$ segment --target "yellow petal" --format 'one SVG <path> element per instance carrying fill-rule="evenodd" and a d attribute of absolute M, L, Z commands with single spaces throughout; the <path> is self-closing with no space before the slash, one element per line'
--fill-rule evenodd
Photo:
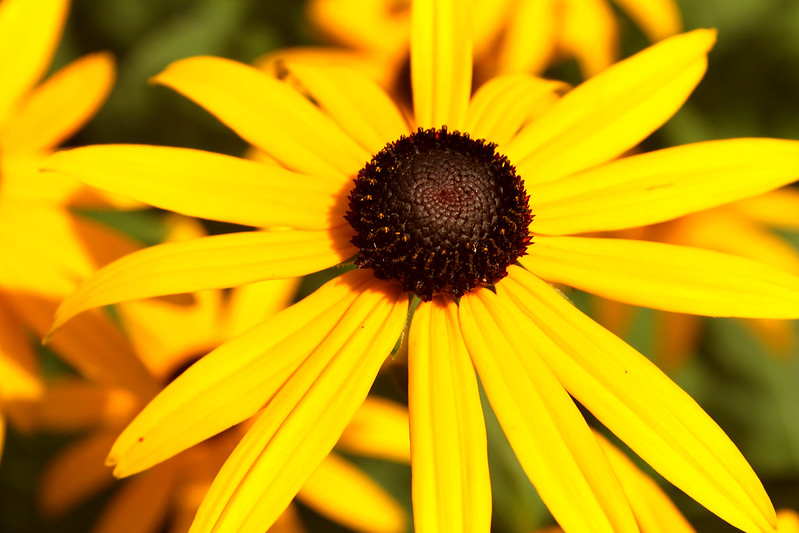
<path fill-rule="evenodd" d="M 101 425 L 107 427 L 119 428 L 129 421 L 142 404 L 140 399 L 121 389 L 115 389 L 77 378 L 63 377 L 48 383 L 45 396 L 35 405 L 35 420 L 37 428 L 52 432 L 73 432 Z M 111 441 L 102 453 L 100 464 L 110 448 Z"/>
<path fill-rule="evenodd" d="M 694 214 L 676 221 L 671 232 L 667 236 L 669 243 L 700 247 L 750 258 L 799 276 L 799 251 L 787 241 L 757 221 L 747 217 L 731 206 L 720 208 Z"/>
<path fill-rule="evenodd" d="M 447 126 L 452 130 L 463 129 L 471 91 L 472 63 L 472 2 L 468 0 L 417 0 L 412 3 L 411 48 L 411 72 L 416 123 L 419 127 L 426 128 Z"/>
<path fill-rule="evenodd" d="M 297 497 L 304 504 L 333 521 L 354 530 L 369 533 L 405 533 L 407 525 L 407 518 L 404 509 L 378 484 L 362 471 L 336 454 L 330 453 L 319 465 L 299 490 Z"/>
<path fill-rule="evenodd" d="M 254 68 L 226 59 L 200 56 L 177 61 L 168 66 L 165 71 L 155 77 L 153 81 L 170 87 L 204 107 L 231 128 L 245 140 L 265 151 L 293 170 L 314 175 L 339 177 L 342 185 L 369 160 L 369 155 L 316 107 L 287 85 Z"/>
<path fill-rule="evenodd" d="M 63 450 L 45 467 L 39 483 L 38 497 L 42 510 L 49 515 L 60 515 L 96 494 L 113 483 L 114 479 L 109 468 L 105 466 L 103 460 L 114 440 L 114 432 L 102 431 L 92 434 L 76 442 L 72 443 Z"/>
<path fill-rule="evenodd" d="M 182 242 L 161 244 L 128 255 L 110 264 L 82 283 L 60 306 L 53 327 L 53 331 L 75 315 L 87 309 L 127 300 L 217 288 L 230 287 L 262 280 L 300 276 L 330 267 L 354 255 L 355 249 L 347 242 L 352 229 L 346 228 L 330 231 L 304 231 L 284 230 L 236 233 L 206 237 Z"/>
<path fill-rule="evenodd" d="M 94 533 L 118 533 L 122 531 L 126 533 L 158 533 L 163 528 L 177 481 L 177 471 L 174 464 L 166 463 L 151 471 L 124 482 L 124 486 L 117 491 L 105 508 L 97 524 L 93 530 Z"/>
<path fill-rule="evenodd" d="M 377 51 L 382 56 L 402 55 L 407 50 L 409 38 L 409 27 L 410 17 L 409 2 L 398 2 L 394 0 L 311 0 L 308 4 L 308 17 L 329 39 L 356 49 Z"/>
<path fill-rule="evenodd" d="M 450 531 L 467 532 L 484 532 L 490 530 L 491 514 L 491 498 L 485 426 L 476 377 L 462 336 L 455 301 L 438 297 L 429 303 L 421 303 L 415 311 L 409 335 L 409 364 L 408 368 L 412 471 L 412 492 L 415 529 L 421 533 Z"/>
<path fill-rule="evenodd" d="M 44 169 L 63 173 L 95 187 L 185 215 L 259 227 L 283 226 L 300 229 L 325 229 L 342 223 L 347 207 L 345 197 L 351 186 L 288 171 L 277 165 L 267 165 L 229 156 L 191 149 L 136 145 L 97 145 L 59 152 L 45 162 Z"/>
<path fill-rule="evenodd" d="M 794 181 L 799 175 L 799 142 L 768 139 L 733 139 L 692 144 L 629 157 L 553 182 L 537 185 L 529 190 L 536 214 L 534 230 L 546 234 L 567 234 L 622 229 L 656 223 L 763 193 Z"/>
<path fill-rule="evenodd" d="M 559 93 L 565 91 L 567 84 L 519 74 L 495 77 L 480 87 L 470 102 L 466 120 L 466 129 L 473 138 L 485 139 L 501 146 L 512 138 L 527 121 L 544 112 L 558 101 Z"/>
<path fill-rule="evenodd" d="M 552 181 L 610 160 L 632 148 L 661 125 L 679 109 L 705 72 L 707 53 L 715 41 L 715 32 L 710 30 L 697 30 L 663 41 L 611 67 L 585 82 L 567 94 L 546 114 L 524 128 L 516 138 L 508 144 L 505 153 L 528 184 Z"/>
<path fill-rule="evenodd" d="M 84 376 L 107 386 L 126 389 L 142 400 L 150 398 L 159 388 L 152 376 L 134 352 L 129 342 L 116 324 L 100 310 L 95 310 L 74 320 L 69 326 L 55 333 L 50 340 L 49 345 L 58 355 Z M 58 301 L 34 296 L 13 294 L 9 296 L 9 302 L 13 308 L 24 321 L 38 336 L 43 336 L 51 323 Z"/>
<path fill-rule="evenodd" d="M 344 312 L 336 331 L 324 330 L 330 334 L 287 379 L 221 469 L 200 508 L 190 531 L 235 532 L 239 533 L 262 532 L 274 522 L 316 467 L 328 454 L 358 407 L 365 399 L 378 371 L 400 334 L 406 320 L 408 305 L 407 299 L 397 285 L 372 280 L 359 290 L 356 301 Z M 303 333 L 308 337 L 316 327 L 308 327 Z"/>
<path fill-rule="evenodd" d="M 639 526 L 646 533 L 694 533 L 693 528 L 675 505 L 653 479 L 642 472 L 628 457 L 601 435 L 595 432 L 595 436 L 621 483 L 625 494 L 629 500 Z"/>
<path fill-rule="evenodd" d="M 270 320 L 224 344 L 201 359 L 164 389 L 137 417 L 120 436 L 109 456 L 109 464 L 116 464 L 115 475 L 126 476 L 147 468 L 252 416 L 278 391 L 285 381 L 321 343 L 337 347 L 342 339 L 329 334 L 346 314 L 362 285 L 370 278 L 368 273 L 354 272 L 336 278 L 300 302 L 276 315 Z"/>
<path fill-rule="evenodd" d="M 711 511 L 744 531 L 771 531 L 775 522 L 774 511 L 760 481 L 732 442 L 707 414 L 683 391 L 645 357 L 576 309 L 555 290 L 532 274 L 518 267 L 510 266 L 508 276 L 497 285 L 498 296 L 510 313 L 519 308 L 529 319 L 520 330 L 540 351 L 541 355 L 568 392 L 643 459 L 668 480 Z"/>
<path fill-rule="evenodd" d="M 56 73 L 24 99 L 19 108 L 1 131 L 0 146 L 4 151 L 13 152 L 45 150 L 54 147 L 73 134 L 92 117 L 105 100 L 113 84 L 114 70 L 113 58 L 107 53 L 98 53 L 85 56 L 71 63 Z"/>
<path fill-rule="evenodd" d="M 616 61 L 618 53 L 618 30 L 615 15 L 613 11 L 605 0 L 564 0 L 562 8 L 562 28 L 558 37 L 560 48 L 567 54 L 575 57 L 585 78 L 590 78 L 606 68 Z"/>
<path fill-rule="evenodd" d="M 678 33 L 682 26 L 678 4 L 673 0 L 614 0 L 634 21 L 652 41 L 657 41 Z"/>
<path fill-rule="evenodd" d="M 503 305 L 490 290 L 481 289 L 462 296 L 460 303 L 460 318 L 466 342 L 487 396 L 512 447 L 522 466 L 553 516 L 566 531 L 605 532 L 637 531 L 633 516 L 615 476 L 575 404 L 541 359 L 538 346 L 528 343 L 519 330 L 519 325 L 509 314 L 514 306 Z"/>
<path fill-rule="evenodd" d="M 33 2 L 26 0 L 4 0 L 0 6 L 0 81 L 0 126 L 12 107 L 39 79 L 47 70 L 60 38 L 69 5 L 68 0 L 44 0 Z"/>
<path fill-rule="evenodd" d="M 499 71 L 504 74 L 525 74 L 529 73 L 538 74 L 543 72 L 548 65 L 555 51 L 556 35 L 558 30 L 557 11 L 557 2 L 550 0 L 518 0 L 508 17 L 506 34 L 499 51 Z M 487 0 L 481 3 L 489 4 L 494 3 Z"/>
<path fill-rule="evenodd" d="M 2 386 L 0 390 L 0 402 L 12 400 L 32 400 L 40 397 L 44 391 L 39 376 L 38 359 L 34 351 L 28 332 L 13 309 L 7 305 L 5 294 L 0 294 L 0 382 Z"/>
<path fill-rule="evenodd" d="M 255 60 L 254 65 L 259 69 L 279 79 L 287 75 L 286 64 L 300 64 L 324 67 L 334 66 L 357 70 L 376 82 L 382 87 L 388 89 L 394 86 L 402 61 L 407 62 L 407 44 L 409 27 L 405 27 L 405 49 L 404 56 L 388 58 L 369 51 L 356 50 L 348 48 L 335 48 L 327 46 L 282 48 L 269 53 Z M 370 5 L 377 3 L 370 0 L 366 3 Z M 334 2 L 344 4 L 339 0 L 334 0 Z M 291 82 L 290 77 L 287 81 Z"/>
<path fill-rule="evenodd" d="M 358 410 L 338 441 L 337 448 L 352 454 L 381 458 L 410 464 L 409 418 L 408 410 L 402 405 L 387 399 L 376 396 L 369 396 Z"/>
<path fill-rule="evenodd" d="M 333 66 L 313 66 L 302 63 L 290 63 L 287 67 L 291 75 L 295 76 L 308 91 L 313 99 L 336 121 L 338 125 L 371 154 L 377 153 L 388 143 L 397 139 L 404 134 L 408 134 L 408 127 L 398 108 L 387 94 L 373 81 L 356 70 Z"/>
<path fill-rule="evenodd" d="M 123 209 L 138 208 L 140 204 L 131 200 L 108 194 L 91 188 L 74 178 L 56 172 L 41 172 L 42 163 L 46 160 L 46 155 L 41 153 L 17 153 L 13 154 L 4 154 L 0 162 L 0 173 L 3 177 L 3 195 L 4 203 L 22 206 L 70 207 L 93 208 L 113 206 Z"/>
<path fill-rule="evenodd" d="M 793 230 L 799 230 L 799 190 L 793 187 L 785 187 L 760 196 L 753 197 L 734 204 L 730 206 L 748 217 L 775 228 Z"/>
<path fill-rule="evenodd" d="M 635 305 L 676 312 L 712 316 L 734 316 L 758 318 L 799 318 L 799 278 L 757 261 L 709 250 L 653 242 L 618 239 L 538 236 L 531 254 L 520 259 L 522 264 L 546 280 L 569 285 L 608 298 Z"/>
<path fill-rule="evenodd" d="M 778 526 L 779 533 L 799 533 L 799 514 L 795 511 L 788 509 L 782 509 L 777 512 Z"/>

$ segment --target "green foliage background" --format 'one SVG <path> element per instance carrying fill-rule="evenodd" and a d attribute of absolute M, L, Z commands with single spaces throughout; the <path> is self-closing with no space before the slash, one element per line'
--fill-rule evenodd
<path fill-rule="evenodd" d="M 284 46 L 320 42 L 303 17 L 304 1 L 263 0 L 75 0 L 67 29 L 54 69 L 85 53 L 108 49 L 118 61 L 118 79 L 107 105 L 69 145 L 127 142 L 190 147 L 240 155 L 246 144 L 199 107 L 165 88 L 149 85 L 146 80 L 175 59 L 202 54 L 217 55 L 249 62 L 266 52 Z M 682 111 L 644 144 L 650 148 L 717 138 L 764 136 L 799 139 L 799 2 L 788 0 L 681 0 L 686 28 L 718 27 L 719 41 L 710 56 L 708 74 Z M 799 508 L 799 353 L 777 360 L 734 320 L 708 319 L 704 337 L 692 362 L 674 376 L 731 436 L 761 476 L 777 507 Z M 46 531 L 87 532 L 108 495 L 99 496 L 55 523 L 39 517 L 33 499 L 36 479 L 45 460 L 69 439 L 64 437 L 19 435 L 11 430 L 0 469 L 0 531 L 19 533 Z M 494 529 L 499 532 L 522 533 L 547 522 L 549 517 L 520 469 L 495 421 L 489 417 L 491 468 L 495 484 Z M 134 216 L 106 216 L 105 221 L 123 228 L 147 244 L 160 238 L 160 215 L 155 211 Z M 362 459 L 363 466 L 408 505 L 409 469 Z M 699 531 L 727 531 L 731 529 L 676 491 L 668 489 Z M 629 341 L 647 354 L 652 328 L 652 312 L 641 311 Z M 626 55 L 647 45 L 643 37 L 621 14 Z M 551 72 L 576 81 L 574 64 L 558 66 Z M 324 531 L 344 531 L 308 513 L 309 520 Z M 50 372 L 65 371 L 44 351 Z M 574 294 L 575 301 L 590 310 L 588 299 Z M 378 387 L 388 394 L 391 386 L 382 382 Z M 784 235 L 798 243 L 797 235 Z"/>

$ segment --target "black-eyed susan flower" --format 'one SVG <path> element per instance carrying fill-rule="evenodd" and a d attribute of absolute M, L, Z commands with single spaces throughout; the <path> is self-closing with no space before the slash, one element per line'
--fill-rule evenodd
<path fill-rule="evenodd" d="M 757 477 L 729 439 L 698 405 L 643 356 L 574 308 L 549 282 L 563 283 L 632 304 L 703 315 L 784 318 L 799 316 L 799 278 L 757 262 L 712 251 L 642 241 L 586 237 L 579 234 L 652 224 L 762 193 L 796 178 L 799 142 L 767 139 L 739 139 L 695 144 L 617 159 L 671 117 L 703 76 L 715 33 L 701 30 L 670 38 L 606 70 L 557 100 L 561 84 L 521 75 L 494 78 L 471 95 L 472 60 L 469 13 L 460 2 L 419 0 L 413 4 L 412 68 L 415 114 L 409 124 L 387 95 L 366 76 L 348 69 L 290 65 L 291 85 L 229 60 L 202 56 L 174 63 L 155 79 L 195 100 L 280 164 L 266 164 L 194 150 L 147 146 L 94 146 L 58 153 L 45 166 L 108 190 L 181 213 L 266 228 L 153 247 L 116 261 L 85 282 L 60 308 L 55 327 L 84 310 L 118 301 L 302 275 L 353 260 L 357 270 L 344 272 L 295 305 L 203 357 L 154 399 L 119 437 L 108 458 L 120 477 L 139 472 L 259 412 L 256 422 L 222 468 L 196 516 L 192 531 L 261 531 L 271 525 L 331 448 L 365 397 L 381 365 L 398 342 L 414 303 L 409 334 L 409 397 L 415 528 L 420 531 L 488 531 L 491 508 L 485 433 L 476 375 L 523 467 L 557 521 L 568 531 L 630 531 L 638 528 L 616 476 L 575 404 L 574 398 L 667 479 L 722 518 L 745 531 L 772 530 L 776 523 L 775 512 Z"/>
<path fill-rule="evenodd" d="M 101 265 L 136 248 L 110 230 L 68 211 L 72 207 L 109 206 L 111 199 L 66 176 L 40 173 L 38 167 L 58 144 L 69 137 L 90 119 L 105 99 L 113 81 L 114 71 L 113 61 L 106 53 L 92 54 L 74 61 L 42 82 L 59 41 L 69 4 L 67 0 L 1 0 L 0 5 L 0 191 L 0 406 L 6 406 L 12 419 L 24 425 L 24 409 L 11 409 L 16 405 L 36 399 L 41 392 L 36 358 L 30 341 L 33 335 L 45 335 L 57 304 L 83 279 Z M 156 391 L 148 388 L 145 369 L 130 351 L 112 351 L 119 333 L 104 314 L 93 312 L 81 317 L 80 322 L 53 337 L 53 349 L 83 375 L 102 382 L 152 394 Z"/>
<path fill-rule="evenodd" d="M 296 280 L 269 280 L 237 288 L 225 295 L 220 290 L 202 291 L 182 300 L 154 299 L 121 303 L 117 310 L 126 335 L 151 372 L 153 382 L 161 385 L 202 354 L 288 305 L 296 289 Z M 84 431 L 84 435 L 65 448 L 44 470 L 39 495 L 42 509 L 48 516 L 58 516 L 113 483 L 113 476 L 103 461 L 116 437 L 148 400 L 125 391 L 73 377 L 61 377 L 49 384 L 41 402 L 37 403 L 34 419 L 37 430 L 63 432 Z M 214 476 L 246 431 L 247 422 L 198 445 L 143 474 L 131 478 L 115 491 L 92 530 L 96 533 L 126 531 L 155 532 L 167 527 L 175 533 L 186 532 Z M 300 489 L 297 498 L 329 518 L 364 533 L 403 533 L 407 522 L 404 510 L 373 480 L 336 451 L 328 456 Z M 407 409 L 393 402 L 378 398 L 367 399 L 342 435 L 338 449 L 362 455 L 408 462 L 409 452 Z M 204 235 L 199 225 L 185 219 L 170 220 L 169 243 Z M 305 531 L 295 511 L 291 509 L 283 514 L 273 530 L 299 533 Z M 120 350 L 130 350 L 131 346 L 120 346 Z"/>

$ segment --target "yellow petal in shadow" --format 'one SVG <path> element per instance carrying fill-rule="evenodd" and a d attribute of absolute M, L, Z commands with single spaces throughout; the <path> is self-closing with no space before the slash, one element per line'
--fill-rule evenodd
<path fill-rule="evenodd" d="M 405 533 L 408 520 L 404 509 L 377 483 L 355 466 L 332 452 L 328 457 L 323 460 L 303 485 L 297 495 L 298 499 L 322 515 L 353 530 L 371 533 Z"/>
<path fill-rule="evenodd" d="M 116 491 L 110 502 L 105 508 L 97 524 L 93 530 L 94 533 L 118 533 L 122 531 L 129 533 L 153 533 L 159 531 L 165 522 L 178 479 L 178 472 L 175 464 L 166 463 L 149 472 L 144 473 L 126 482 L 120 490 Z"/>
<path fill-rule="evenodd" d="M 45 468 L 39 483 L 38 497 L 42 510 L 49 516 L 62 515 L 73 507 L 90 498 L 112 484 L 114 479 L 109 468 L 105 466 L 103 460 L 115 438 L 114 431 L 99 431 L 70 444 L 57 455 Z"/>
<path fill-rule="evenodd" d="M 613 65 L 568 93 L 546 114 L 524 128 L 515 139 L 507 145 L 505 153 L 528 184 L 553 181 L 612 159 L 633 147 L 659 127 L 680 108 L 705 72 L 708 52 L 715 40 L 715 31 L 696 30 L 663 41 L 627 59 Z"/>
<path fill-rule="evenodd" d="M 439 128 L 445 124 L 452 130 L 462 130 L 471 93 L 472 73 L 472 2 L 468 0 L 420 0 L 412 2 L 411 33 L 411 73 L 416 121 L 417 126 L 424 128 Z"/>
<path fill-rule="evenodd" d="M 328 335 L 285 381 L 217 475 L 199 511 L 190 531 L 252 533 L 264 531 L 275 521 L 317 466 L 327 456 L 360 404 L 364 401 L 378 371 L 400 334 L 407 318 L 408 300 L 397 285 L 371 280 L 357 292 L 357 297 L 349 309 L 338 309 L 342 321 Z M 309 321 L 304 333 L 308 335 L 319 326 Z"/>
<path fill-rule="evenodd" d="M 510 443 L 524 470 L 553 516 L 565 531 L 606 532 L 638 531 L 631 511 L 615 476 L 593 437 L 587 424 L 577 407 L 539 355 L 539 346 L 529 343 L 521 329 L 527 324 L 519 324 L 511 314 L 513 306 L 503 305 L 490 290 L 480 289 L 463 296 L 460 301 L 459 314 L 467 346 L 488 398 Z"/>
<path fill-rule="evenodd" d="M 739 451 L 722 430 L 690 397 L 644 356 L 579 311 L 548 284 L 521 268 L 512 266 L 507 277 L 497 284 L 498 297 L 511 315 L 522 313 L 528 318 L 520 330 L 528 345 L 535 346 L 549 367 L 569 393 L 660 474 L 705 507 L 733 525 L 748 532 L 772 531 L 776 521 L 772 505 L 760 481 Z"/>
<path fill-rule="evenodd" d="M 226 234 L 173 243 L 160 244 L 128 255 L 110 264 L 82 283 L 59 307 L 52 331 L 58 328 L 70 318 L 87 309 L 127 300 L 234 286 L 264 280 L 301 276 L 333 266 L 352 256 L 356 251 L 349 242 L 351 228 L 345 227 L 328 232 L 324 231 L 277 230 Z"/>
<path fill-rule="evenodd" d="M 462 336 L 455 302 L 448 298 L 438 297 L 428 303 L 422 302 L 415 311 L 409 335 L 409 359 L 408 363 L 410 426 L 411 433 L 412 491 L 415 529 L 421 533 L 448 531 L 475 533 L 489 531 L 491 519 L 491 498 L 485 426 L 475 372 Z"/>
<path fill-rule="evenodd" d="M 519 260 L 524 266 L 548 281 L 566 284 L 604 297 L 635 305 L 676 312 L 712 316 L 732 316 L 758 318 L 799 318 L 799 278 L 757 261 L 709 250 L 652 242 L 621 239 L 537 236 L 531 254 Z"/>
<path fill-rule="evenodd" d="M 326 115 L 288 85 L 252 67 L 222 58 L 199 56 L 174 62 L 151 81 L 170 87 L 202 106 L 231 128 L 245 140 L 267 152 L 289 168 L 299 172 L 322 176 L 329 175 L 340 178 L 342 185 L 368 161 L 370 155 L 359 146 Z"/>

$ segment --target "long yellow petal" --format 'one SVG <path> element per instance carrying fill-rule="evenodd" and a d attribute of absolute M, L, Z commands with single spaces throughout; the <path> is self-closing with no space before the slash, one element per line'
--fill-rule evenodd
<path fill-rule="evenodd" d="M 556 103 L 560 94 L 568 87 L 565 83 L 520 74 L 495 77 L 480 87 L 475 94 L 470 103 L 466 119 L 466 131 L 474 138 L 482 138 L 499 145 L 502 152 L 502 145 L 511 139 L 528 120 L 543 113 Z"/>
<path fill-rule="evenodd" d="M 417 0 L 412 3 L 411 32 L 411 73 L 415 114 L 417 126 L 424 128 L 447 126 L 452 130 L 462 130 L 471 93 L 472 73 L 472 23 L 471 16 L 473 9 L 471 0 Z"/>
<path fill-rule="evenodd" d="M 467 533 L 489 531 L 491 519 L 491 498 L 485 426 L 475 372 L 463 339 L 454 300 L 439 297 L 428 303 L 421 303 L 415 311 L 409 335 L 408 373 L 412 471 L 412 491 L 415 529 L 421 533 L 455 531 Z"/>
<path fill-rule="evenodd" d="M 333 266 L 354 255 L 355 249 L 348 242 L 349 227 L 331 231 L 303 231 L 285 230 L 236 233 L 206 237 L 182 242 L 161 244 L 128 255 L 110 264 L 82 283 L 59 307 L 52 330 L 56 329 L 72 317 L 85 310 L 126 300 L 209 289 L 230 287 L 262 280 L 301 276 Z"/>
<path fill-rule="evenodd" d="M 237 287 L 230 292 L 229 297 L 225 322 L 223 326 L 225 335 L 229 337 L 242 333 L 251 327 L 270 318 L 293 302 L 301 282 L 301 278 L 284 279 L 263 281 Z"/>
<path fill-rule="evenodd" d="M 338 441 L 337 448 L 352 454 L 381 458 L 410 464 L 409 416 L 407 408 L 400 404 L 387 399 L 376 396 L 369 396 L 358 410 Z"/>
<path fill-rule="evenodd" d="M 166 463 L 149 472 L 144 473 L 126 482 L 114 495 L 103 511 L 92 533 L 117 533 L 123 531 L 127 533 L 157 533 L 161 531 L 167 517 L 172 494 L 179 479 L 176 464 Z"/>
<path fill-rule="evenodd" d="M 733 139 L 692 144 L 629 157 L 553 182 L 538 185 L 529 191 L 536 215 L 534 228 L 536 232 L 557 235 L 622 229 L 652 224 L 757 195 L 790 183 L 799 178 L 799 142 L 773 139 Z"/>
<path fill-rule="evenodd" d="M 551 0 L 517 0 L 511 12 L 507 22 L 508 26 L 498 54 L 499 72 L 505 74 L 541 74 L 549 64 L 554 54 L 557 35 L 559 28 L 557 12 L 558 2 Z M 485 4 L 494 4 L 489 0 L 481 0 Z"/>
<path fill-rule="evenodd" d="M 614 0 L 636 23 L 652 41 L 657 41 L 675 34 L 681 31 L 682 25 L 678 4 L 673 0 Z"/>
<path fill-rule="evenodd" d="M 593 437 L 587 424 L 574 403 L 538 354 L 539 348 L 526 342 L 516 321 L 507 314 L 512 309 L 498 301 L 494 293 L 483 289 L 464 295 L 460 301 L 460 318 L 466 343 L 488 398 L 512 447 L 522 466 L 550 511 L 566 532 L 604 532 L 638 531 L 631 512 L 617 479 Z"/>
<path fill-rule="evenodd" d="M 397 139 L 404 134 L 408 134 L 408 127 L 400 111 L 388 95 L 376 83 L 360 72 L 350 68 L 331 66 L 314 66 L 300 62 L 287 64 L 288 70 L 308 91 L 312 97 L 337 123 L 346 132 L 371 154 L 377 153 L 388 143 Z"/>
<path fill-rule="evenodd" d="M 595 436 L 616 474 L 629 501 L 641 530 L 646 533 L 692 533 L 695 531 L 680 511 L 653 479 L 645 474 L 623 453 L 599 433 L 595 432 Z"/>
<path fill-rule="evenodd" d="M 96 145 L 58 152 L 44 162 L 44 169 L 63 173 L 94 187 L 138 200 L 151 205 L 191 216 L 259 227 L 288 227 L 298 229 L 318 230 L 340 225 L 347 208 L 346 195 L 349 191 L 349 185 L 291 172 L 277 165 L 265 165 L 239 158 L 192 149 L 137 145 Z"/>
<path fill-rule="evenodd" d="M 0 131 L 0 146 L 3 151 L 13 152 L 45 150 L 54 147 L 74 133 L 92 117 L 105 100 L 112 86 L 114 75 L 114 62 L 108 53 L 98 53 L 85 56 L 71 63 L 56 73 L 24 99 L 19 108 Z"/>
<path fill-rule="evenodd" d="M 737 527 L 749 532 L 771 531 L 776 521 L 773 508 L 759 480 L 736 447 L 713 420 L 683 391 L 644 356 L 576 309 L 554 289 L 534 275 L 518 267 L 511 266 L 508 277 L 497 284 L 498 295 L 510 314 L 524 313 L 528 320 L 520 330 L 530 344 L 539 348 L 541 355 L 567 391 L 658 472 L 705 507 Z"/>
<path fill-rule="evenodd" d="M 115 475 L 127 476 L 147 468 L 250 417 L 266 404 L 292 374 L 320 344 L 336 350 L 342 341 L 336 329 L 351 324 L 346 314 L 368 275 L 357 271 L 336 278 L 300 302 L 275 315 L 271 320 L 224 344 L 201 359 L 164 389 L 137 417 L 120 436 L 109 455 L 108 464 L 116 464 Z M 342 316 L 347 319 L 339 326 Z"/>
<path fill-rule="evenodd" d="M 715 31 L 696 30 L 663 41 L 625 60 L 615 64 L 568 93 L 546 114 L 524 128 L 516 138 L 508 144 L 505 153 L 528 184 L 552 181 L 610 160 L 630 149 L 659 127 L 679 109 L 705 72 L 708 52 L 715 40 Z"/>
<path fill-rule="evenodd" d="M 19 98 L 34 86 L 41 76 L 46 72 L 59 41 L 69 6 L 69 0 L 42 0 L 35 2 L 27 0 L 4 0 L 0 5 L 0 81 L 0 129 L 9 111 Z"/>
<path fill-rule="evenodd" d="M 652 242 L 619 239 L 538 236 L 530 254 L 520 259 L 523 265 L 546 280 L 569 285 L 608 298 L 635 305 L 684 313 L 712 316 L 734 316 L 758 318 L 799 318 L 799 278 L 770 266 L 745 258 L 703 249 Z"/>
<path fill-rule="evenodd" d="M 328 454 L 358 407 L 365 399 L 379 369 L 404 327 L 408 306 L 407 299 L 397 285 L 371 280 L 366 286 L 359 288 L 356 300 L 343 314 L 340 324 L 287 379 L 221 469 L 200 508 L 190 531 L 252 533 L 264 531 L 274 522 L 316 467 Z M 318 328 L 311 326 L 304 332 L 306 336 Z"/>
<path fill-rule="evenodd" d="M 319 465 L 302 486 L 297 495 L 297 499 L 317 512 L 333 521 L 356 531 L 367 533 L 405 533 L 408 520 L 404 509 L 382 487 L 354 465 L 332 452 Z"/>
<path fill-rule="evenodd" d="M 44 469 L 38 487 L 38 499 L 42 509 L 47 515 L 60 515 L 114 483 L 111 472 L 102 462 L 114 439 L 114 431 L 99 431 L 69 445 L 56 456 Z"/>
<path fill-rule="evenodd" d="M 342 184 L 368 161 L 370 155 L 358 145 L 329 118 L 310 102 L 286 84 L 252 67 L 226 59 L 200 56 L 176 61 L 152 80 L 170 87 L 202 106 L 231 128 L 245 140 L 267 152 L 288 167 L 302 173 L 340 178 Z"/>

